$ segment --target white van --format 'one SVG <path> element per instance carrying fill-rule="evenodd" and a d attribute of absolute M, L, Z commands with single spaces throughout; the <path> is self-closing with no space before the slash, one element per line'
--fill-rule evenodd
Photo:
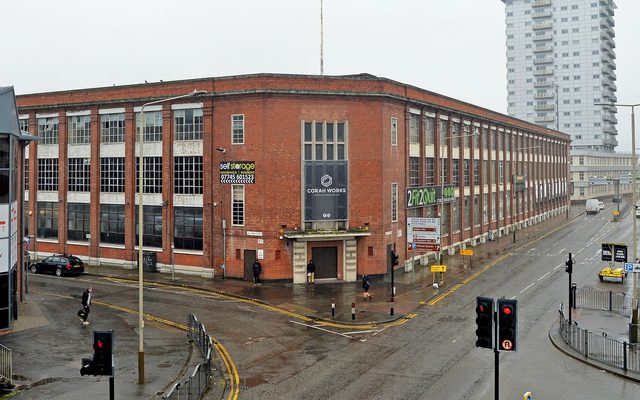
<path fill-rule="evenodd" d="M 597 214 L 600 210 L 599 203 L 600 203 L 598 199 L 596 198 L 592 198 L 594 199 L 590 199 L 586 200 L 585 208 L 586 214 Z"/>

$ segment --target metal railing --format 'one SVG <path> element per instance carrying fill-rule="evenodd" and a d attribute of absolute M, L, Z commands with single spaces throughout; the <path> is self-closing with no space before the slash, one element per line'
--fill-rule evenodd
<path fill-rule="evenodd" d="M 206 360 L 195 367 L 193 372 L 185 382 L 178 382 L 170 389 L 168 393 L 162 396 L 162 399 L 177 400 L 196 400 L 201 398 L 211 387 L 211 369 L 213 341 L 206 331 L 206 328 L 197 319 L 195 315 L 189 313 L 188 318 L 188 328 L 187 335 L 196 345 L 205 359 Z"/>
<path fill-rule="evenodd" d="M 10 387 L 13 385 L 12 360 L 12 350 L 0 344 L 0 381 L 6 381 Z"/>
<path fill-rule="evenodd" d="M 574 308 L 580 308 L 596 310 L 605 310 L 615 312 L 623 315 L 630 316 L 631 312 L 631 304 L 632 300 L 630 296 L 625 293 L 617 293 L 610 291 L 606 291 L 595 288 L 589 288 L 585 289 L 575 289 Z"/>
<path fill-rule="evenodd" d="M 581 328 L 575 323 L 570 323 L 565 317 L 563 310 L 559 310 L 559 331 L 560 335 L 565 342 L 567 344 L 586 358 L 590 358 L 628 371 L 640 372 L 640 345 L 627 342 L 608 337 L 607 332 L 594 332 Z"/>

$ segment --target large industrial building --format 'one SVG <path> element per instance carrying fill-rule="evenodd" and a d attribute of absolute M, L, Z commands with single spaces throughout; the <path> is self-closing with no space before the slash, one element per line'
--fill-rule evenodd
<path fill-rule="evenodd" d="M 384 274 L 392 268 L 389 254 L 392 249 L 407 263 L 426 261 L 441 250 L 472 246 L 565 211 L 568 204 L 569 138 L 566 134 L 402 83 L 366 74 L 346 76 L 317 76 L 260 74 L 41 93 L 17 96 L 20 128 L 39 138 L 27 147 L 24 162 L 24 221 L 30 256 L 39 258 L 52 253 L 72 253 L 95 265 L 118 265 L 135 268 L 138 250 L 138 158 L 143 154 L 143 251 L 155 254 L 158 270 L 210 275 L 220 273 L 224 264 L 227 276 L 250 279 L 252 262 L 261 260 L 264 279 L 304 283 L 307 263 L 313 257 L 317 278 L 353 281 L 363 274 Z M 433 223 L 438 237 L 407 236 L 407 221 Z M 143 142 L 139 136 L 141 110 L 144 114 Z"/>
<path fill-rule="evenodd" d="M 633 161 L 630 154 L 613 154 L 618 142 L 616 107 L 597 105 L 616 102 L 616 64 L 614 18 L 616 3 L 612 0 L 502 0 L 505 4 L 508 115 L 571 134 L 572 141 L 570 150 L 577 160 L 588 156 L 594 163 L 572 164 L 573 201 L 598 196 L 611 196 L 618 187 L 612 183 L 620 178 L 628 183 L 620 187 L 623 193 L 631 191 L 630 182 Z"/>

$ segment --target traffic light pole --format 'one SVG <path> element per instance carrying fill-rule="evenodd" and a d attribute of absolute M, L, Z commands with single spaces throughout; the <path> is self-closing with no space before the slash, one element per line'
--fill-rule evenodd
<path fill-rule="evenodd" d="M 572 253 L 569 253 L 569 257 L 567 261 L 566 262 L 566 272 L 568 272 L 569 276 L 569 288 L 568 295 L 569 293 L 568 312 L 568 316 L 569 324 L 571 324 L 572 320 L 571 313 L 572 315 L 572 304 L 573 306 L 572 297 L 572 270 L 573 264 L 574 262 L 572 257 Z"/>
<path fill-rule="evenodd" d="M 495 393 L 494 400 L 499 400 L 499 355 L 500 353 L 498 349 L 498 313 L 496 309 L 493 316 L 494 328 L 494 358 L 495 380 L 494 384 L 495 386 L 494 393 Z"/>

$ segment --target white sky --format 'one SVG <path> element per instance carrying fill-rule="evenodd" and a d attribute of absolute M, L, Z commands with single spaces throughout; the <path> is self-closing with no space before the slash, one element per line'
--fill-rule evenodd
<path fill-rule="evenodd" d="M 0 86 L 13 85 L 17 94 L 150 82 L 268 72 L 302 74 L 320 74 L 320 0 L 6 0 L 2 3 Z M 324 75 L 340 75 L 366 72 L 416 86 L 506 114 L 505 6 L 501 0 L 324 0 Z M 616 0 L 615 27 L 618 103 L 640 103 L 640 50 L 640 0 Z M 618 151 L 631 151 L 630 109 L 620 108 L 618 114 Z"/>

